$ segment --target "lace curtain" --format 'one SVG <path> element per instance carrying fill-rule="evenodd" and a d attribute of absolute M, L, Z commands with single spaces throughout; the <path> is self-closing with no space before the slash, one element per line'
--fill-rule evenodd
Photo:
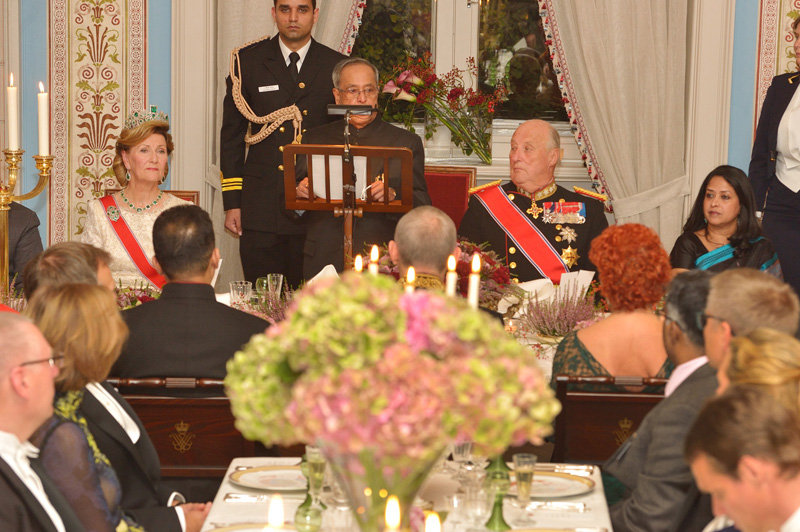
<path fill-rule="evenodd" d="M 581 0 L 540 0 L 546 30 L 564 95 L 567 100 L 574 132 L 590 167 L 590 173 L 606 187 L 618 223 L 636 222 L 645 224 L 658 232 L 666 249 L 671 249 L 684 221 L 684 206 L 690 191 L 690 179 L 685 172 L 685 84 L 687 57 L 688 0 L 649 0 L 645 2 L 633 2 L 629 0 L 605 0 L 601 2 Z"/>
<path fill-rule="evenodd" d="M 217 37 L 216 116 L 215 129 L 217 136 L 222 122 L 222 103 L 225 93 L 225 78 L 229 72 L 231 50 L 246 43 L 276 33 L 271 14 L 273 0 L 220 0 L 217 9 Z M 350 52 L 363 13 L 363 0 L 317 0 L 320 11 L 319 18 L 313 32 L 314 38 L 323 44 L 346 54 Z M 238 249 L 238 240 L 223 232 L 224 212 L 222 208 L 219 167 L 215 165 L 209 173 L 206 180 L 215 190 L 211 216 L 218 231 L 217 242 L 224 260 L 217 284 L 218 291 L 226 291 L 229 281 L 243 278 Z"/>

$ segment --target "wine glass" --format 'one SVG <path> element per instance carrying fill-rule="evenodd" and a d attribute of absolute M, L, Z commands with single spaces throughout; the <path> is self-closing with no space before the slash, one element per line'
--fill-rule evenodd
<path fill-rule="evenodd" d="M 452 450 L 453 459 L 456 463 L 458 467 L 458 472 L 454 478 L 460 482 L 466 480 L 466 475 L 464 469 L 464 465 L 471 459 L 472 447 L 472 441 L 461 441 L 453 444 L 453 452 Z"/>
<path fill-rule="evenodd" d="M 256 281 L 255 287 L 256 291 L 260 298 L 262 302 L 265 300 L 268 289 L 268 281 L 267 277 L 259 277 Z"/>
<path fill-rule="evenodd" d="M 531 490 L 537 458 L 535 454 L 522 453 L 518 453 L 513 455 L 514 471 L 516 482 L 517 495 L 512 504 L 522 510 L 521 516 L 514 520 L 513 526 L 526 526 L 534 523 L 526 511 L 530 501 Z"/>
<path fill-rule="evenodd" d="M 308 470 L 308 474 L 309 492 L 312 498 L 312 507 L 322 508 L 320 500 L 325 477 L 326 463 L 324 456 L 318 447 L 310 445 L 306 445 L 306 459 Z"/>
<path fill-rule="evenodd" d="M 267 275 L 267 291 L 272 302 L 277 302 L 281 295 L 284 278 L 283 274 L 277 273 L 271 273 Z"/>

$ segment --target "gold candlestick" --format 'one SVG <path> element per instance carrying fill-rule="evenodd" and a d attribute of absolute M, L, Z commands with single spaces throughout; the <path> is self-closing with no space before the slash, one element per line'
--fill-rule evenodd
<path fill-rule="evenodd" d="M 48 183 L 52 168 L 53 156 L 43 156 L 37 155 L 33 156 L 36 168 L 39 172 L 39 181 L 32 191 L 18 196 L 13 195 L 24 150 L 12 150 L 4 149 L 5 159 L 8 170 L 8 184 L 0 184 L 0 236 L 2 236 L 2 245 L 0 245 L 0 284 L 0 293 L 7 294 L 9 287 L 9 251 L 8 247 L 9 235 L 9 228 L 8 219 L 11 201 L 21 201 L 35 197 L 42 192 Z"/>

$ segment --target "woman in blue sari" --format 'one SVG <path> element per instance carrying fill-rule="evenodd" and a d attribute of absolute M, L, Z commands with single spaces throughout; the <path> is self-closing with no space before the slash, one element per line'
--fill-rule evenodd
<path fill-rule="evenodd" d="M 748 178 L 742 170 L 723 164 L 711 171 L 703 182 L 688 219 L 670 254 L 673 275 L 691 269 L 699 269 L 717 272 L 736 267 L 752 267 L 782 279 L 781 267 L 776 253 L 770 241 L 762 235 L 760 225 L 755 215 L 754 195 Z"/>

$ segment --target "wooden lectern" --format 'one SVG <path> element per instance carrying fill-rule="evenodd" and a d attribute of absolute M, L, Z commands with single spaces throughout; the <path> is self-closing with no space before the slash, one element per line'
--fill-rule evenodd
<path fill-rule="evenodd" d="M 362 217 L 364 212 L 406 213 L 413 207 L 413 155 L 411 149 L 395 147 L 349 146 L 350 157 L 345 157 L 345 145 L 288 144 L 283 148 L 286 207 L 289 210 L 323 210 L 332 211 L 336 217 L 342 216 L 344 227 L 344 265 L 346 269 L 352 267 L 353 257 L 353 216 Z M 390 161 L 396 159 L 400 161 L 401 186 L 398 200 L 388 201 L 388 194 L 384 194 L 384 201 L 373 201 L 369 195 L 367 200 L 358 199 L 361 190 L 355 190 L 353 157 L 367 157 L 367 178 L 380 174 L 389 176 Z M 296 159 L 298 155 L 306 157 L 308 162 L 309 198 L 297 198 Z M 342 173 L 342 199 L 330 199 L 332 195 L 330 177 L 331 157 L 341 157 Z M 325 197 L 315 196 L 314 191 L 314 181 L 325 180 Z M 324 156 L 324 164 L 322 168 L 315 167 L 312 161 L 312 155 Z"/>

